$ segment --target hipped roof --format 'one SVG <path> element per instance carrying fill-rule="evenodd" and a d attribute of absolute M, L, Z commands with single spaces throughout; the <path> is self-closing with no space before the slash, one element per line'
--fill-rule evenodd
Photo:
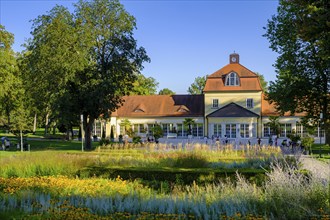
<path fill-rule="evenodd" d="M 242 65 L 238 63 L 231 63 L 220 69 L 209 76 L 208 76 L 205 87 L 204 88 L 204 92 L 230 91 L 262 91 L 261 85 L 258 76 L 254 73 Z M 226 86 L 225 83 L 226 76 L 231 72 L 235 72 L 238 76 L 240 81 L 240 85 L 238 86 Z"/>
<path fill-rule="evenodd" d="M 281 114 L 276 110 L 275 105 L 274 103 L 270 104 L 268 100 L 266 100 L 266 97 L 264 93 L 262 96 L 262 116 L 280 116 Z M 307 114 L 303 112 L 301 113 L 295 113 L 293 116 L 303 117 Z M 291 112 L 285 112 L 283 116 L 292 116 L 290 113 Z"/>
<path fill-rule="evenodd" d="M 123 97 L 124 101 L 123 105 L 118 110 L 111 115 L 121 117 L 184 117 L 203 117 L 204 113 L 204 95 L 144 95 L 133 95 Z"/>

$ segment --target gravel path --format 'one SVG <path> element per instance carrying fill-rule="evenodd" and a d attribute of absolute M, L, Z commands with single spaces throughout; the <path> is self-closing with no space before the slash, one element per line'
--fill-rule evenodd
<path fill-rule="evenodd" d="M 330 180 L 330 163 L 323 162 L 306 155 L 302 155 L 300 159 L 300 161 L 302 164 L 303 169 L 310 170 L 313 175 L 321 177 L 323 179 L 325 179 Z"/>

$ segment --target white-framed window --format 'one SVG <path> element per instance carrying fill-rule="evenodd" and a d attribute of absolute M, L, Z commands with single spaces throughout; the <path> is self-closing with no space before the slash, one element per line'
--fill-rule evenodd
<path fill-rule="evenodd" d="M 123 135 L 125 134 L 125 126 L 121 125 L 120 126 L 120 134 Z"/>
<path fill-rule="evenodd" d="M 306 126 L 303 126 L 301 123 L 297 122 L 296 125 L 296 134 L 300 136 L 301 137 L 306 137 L 308 133 L 307 134 Z"/>
<path fill-rule="evenodd" d="M 249 124 L 240 124 L 240 136 L 243 138 L 249 138 L 250 134 L 249 136 Z"/>
<path fill-rule="evenodd" d="M 226 134 L 227 138 L 236 138 L 236 124 L 226 124 Z"/>
<path fill-rule="evenodd" d="M 254 103 L 252 98 L 247 98 L 246 101 L 246 108 L 250 109 L 254 107 Z"/>
<path fill-rule="evenodd" d="M 188 134 L 188 126 L 180 123 L 178 123 L 177 126 L 177 132 L 178 136 L 183 137 L 187 136 Z"/>
<path fill-rule="evenodd" d="M 290 134 L 291 134 L 292 131 L 291 124 L 280 124 L 280 137 L 286 137 Z"/>
<path fill-rule="evenodd" d="M 162 127 L 164 135 L 166 135 L 166 134 L 174 132 L 174 127 L 172 123 L 164 123 L 163 125 L 162 123 Z"/>
<path fill-rule="evenodd" d="M 194 137 L 202 137 L 203 135 L 203 124 L 201 123 L 197 123 L 193 125 L 192 128 L 192 133 Z"/>
<path fill-rule="evenodd" d="M 219 106 L 219 99 L 212 99 L 212 108 L 218 108 Z"/>
<path fill-rule="evenodd" d="M 139 124 L 139 132 L 141 133 L 145 133 L 146 132 L 144 124 Z"/>
<path fill-rule="evenodd" d="M 155 124 L 147 124 L 147 130 L 149 135 L 153 135 L 152 129 L 154 128 Z"/>
<path fill-rule="evenodd" d="M 183 124 L 177 124 L 177 132 L 178 136 L 183 136 L 184 132 L 183 131 Z"/>
<path fill-rule="evenodd" d="M 214 136 L 218 137 L 222 137 L 222 128 L 221 124 L 214 124 L 214 128 L 213 132 Z"/>
<path fill-rule="evenodd" d="M 264 131 L 264 137 L 270 137 L 277 134 L 275 132 L 273 129 L 271 129 L 269 124 L 267 123 L 263 125 Z"/>
<path fill-rule="evenodd" d="M 138 124 L 133 124 L 132 126 L 134 133 L 139 133 L 139 128 Z"/>
<path fill-rule="evenodd" d="M 320 138 L 321 136 L 321 138 L 325 136 L 325 130 L 320 128 L 321 127 L 318 127 L 315 129 L 314 136 Z"/>
<path fill-rule="evenodd" d="M 231 72 L 233 73 L 228 74 L 226 78 L 225 85 L 228 86 L 239 86 L 239 79 L 238 75 L 234 72 Z"/>

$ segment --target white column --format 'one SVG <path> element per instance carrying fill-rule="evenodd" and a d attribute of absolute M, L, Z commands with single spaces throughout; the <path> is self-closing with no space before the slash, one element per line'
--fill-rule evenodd
<path fill-rule="evenodd" d="M 221 123 L 221 128 L 222 130 L 221 134 L 222 132 L 222 139 L 226 134 L 226 124 L 225 123 Z"/>
<path fill-rule="evenodd" d="M 236 123 L 236 138 L 239 138 L 237 139 L 241 138 L 240 135 L 240 123 Z"/>
<path fill-rule="evenodd" d="M 213 137 L 212 136 L 214 133 L 214 125 L 212 122 L 211 125 L 210 123 L 208 127 L 209 129 L 209 133 L 208 131 L 209 137 Z"/>

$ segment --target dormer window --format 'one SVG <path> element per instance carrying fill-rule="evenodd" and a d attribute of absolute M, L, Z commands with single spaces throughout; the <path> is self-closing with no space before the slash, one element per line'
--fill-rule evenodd
<path fill-rule="evenodd" d="M 134 112 L 136 113 L 140 113 L 145 112 L 141 109 L 135 109 Z"/>
<path fill-rule="evenodd" d="M 145 106 L 142 104 L 141 104 L 137 106 L 134 110 L 135 113 L 144 113 L 145 111 Z"/>
<path fill-rule="evenodd" d="M 178 109 L 177 111 L 182 113 L 191 111 L 186 107 L 187 106 L 181 105 Z"/>
<path fill-rule="evenodd" d="M 231 72 L 233 73 L 228 74 L 226 78 L 225 85 L 228 86 L 239 86 L 239 79 L 238 75 L 234 72 Z"/>

